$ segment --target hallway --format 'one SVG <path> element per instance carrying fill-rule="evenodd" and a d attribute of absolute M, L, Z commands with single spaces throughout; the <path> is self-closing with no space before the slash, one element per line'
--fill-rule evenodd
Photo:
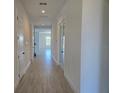
<path fill-rule="evenodd" d="M 14 89 L 15 93 L 109 93 L 109 50 L 109 37 L 108 12 L 109 4 L 108 0 L 49 0 L 14 0 L 14 33 Z"/>
<path fill-rule="evenodd" d="M 18 86 L 15 92 L 16 93 L 73 93 L 72 90 L 69 85 L 64 76 L 64 74 L 61 68 L 52 60 L 51 55 L 51 51 L 50 49 L 46 49 L 43 53 L 37 56 L 31 64 L 26 73 L 20 81 Z"/>

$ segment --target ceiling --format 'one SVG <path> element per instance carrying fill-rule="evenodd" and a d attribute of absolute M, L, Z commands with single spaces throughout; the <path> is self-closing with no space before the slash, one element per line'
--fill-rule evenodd
<path fill-rule="evenodd" d="M 29 16 L 30 20 L 34 25 L 38 26 L 43 24 L 44 25 L 51 25 L 51 22 L 53 22 L 57 16 L 57 15 L 60 11 L 65 3 L 65 0 L 21 0 Z M 45 14 L 41 14 L 43 13 L 40 11 L 44 10 L 46 11 Z M 47 3 L 47 5 L 40 5 L 40 3 Z"/>

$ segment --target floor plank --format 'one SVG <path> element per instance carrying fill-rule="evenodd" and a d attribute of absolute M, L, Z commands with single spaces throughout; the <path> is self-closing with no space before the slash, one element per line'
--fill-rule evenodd
<path fill-rule="evenodd" d="M 20 82 L 15 92 L 16 93 L 73 93 L 73 92 L 65 78 L 62 70 L 59 66 L 55 64 L 51 58 L 51 55 L 50 50 L 46 50 L 45 52 L 39 55 L 35 58 L 33 62 L 30 66 L 26 73 Z"/>

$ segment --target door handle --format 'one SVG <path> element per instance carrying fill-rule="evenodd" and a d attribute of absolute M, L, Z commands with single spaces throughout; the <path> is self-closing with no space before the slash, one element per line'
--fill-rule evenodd
<path fill-rule="evenodd" d="M 34 46 L 36 46 L 36 43 L 34 43 Z"/>
<path fill-rule="evenodd" d="M 62 53 L 64 53 L 63 49 L 61 52 Z"/>
<path fill-rule="evenodd" d="M 25 54 L 23 51 L 22 54 Z"/>

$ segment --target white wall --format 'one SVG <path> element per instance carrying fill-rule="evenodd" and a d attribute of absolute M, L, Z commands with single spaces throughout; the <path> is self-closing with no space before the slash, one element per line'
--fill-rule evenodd
<path fill-rule="evenodd" d="M 57 23 L 62 19 L 60 18 L 64 18 L 65 22 L 65 55 L 64 74 L 65 76 L 76 93 L 108 93 L 108 81 L 109 83 L 108 74 L 109 70 L 108 69 L 109 62 L 108 61 L 109 54 L 108 52 L 109 48 L 108 41 L 109 43 L 108 36 L 109 35 L 108 28 L 108 23 L 109 25 L 108 18 L 108 0 L 67 0 L 67 2 L 63 8 L 58 16 L 57 20 L 53 25 L 53 30 L 52 34 L 53 40 L 53 44 L 52 48 L 54 59 L 58 61 L 56 62 L 59 63 L 59 54 L 58 50 L 59 44 L 59 32 L 57 28 Z"/>
<path fill-rule="evenodd" d="M 19 76 L 18 78 L 19 70 L 19 65 L 17 53 L 17 48 L 18 44 L 17 39 L 18 41 L 17 35 L 19 27 L 17 24 L 18 24 L 16 20 L 17 20 L 17 16 L 18 14 L 19 18 L 22 18 L 23 27 L 22 25 L 21 29 L 23 30 L 25 39 L 24 40 L 24 48 L 25 54 L 25 58 L 24 62 L 25 60 L 24 68 L 22 68 L 26 71 L 30 63 L 32 55 L 31 56 L 32 51 L 31 51 L 32 49 L 31 48 L 32 44 L 30 43 L 32 43 L 31 38 L 31 27 L 29 21 L 28 16 L 22 4 L 19 0 L 15 0 L 15 14 L 14 18 L 15 20 L 15 24 L 14 37 L 15 35 L 14 40 L 14 54 L 15 52 L 14 57 L 14 85 L 15 85 L 14 87 L 16 88 L 19 81 Z"/>
<path fill-rule="evenodd" d="M 108 0 L 83 0 L 82 5 L 83 3 L 82 10 L 82 36 L 81 47 L 82 49 L 81 54 L 82 52 L 81 59 L 81 84 L 80 93 L 109 93 L 109 77 L 108 72 L 109 72 L 108 68 L 109 62 L 108 56 L 109 58 L 109 46 L 108 41 L 109 43 L 109 36 L 108 38 L 109 33 L 108 24 L 109 24 L 108 19 Z"/>
<path fill-rule="evenodd" d="M 55 21 L 52 25 L 51 38 L 51 47 L 52 51 L 51 49 L 52 56 L 54 60 L 57 64 L 59 64 L 58 57 L 58 43 L 59 39 L 57 37 L 57 21 Z"/>
<path fill-rule="evenodd" d="M 64 66 L 64 74 L 70 84 L 76 93 L 79 93 L 80 89 L 80 63 L 81 55 L 80 57 L 81 51 L 81 30 L 82 14 L 82 0 L 67 0 L 67 2 L 63 8 L 61 12 L 58 16 L 58 20 L 57 22 L 62 18 L 60 17 L 64 17 L 65 27 L 65 58 L 64 63 L 65 61 Z M 53 31 L 54 42 L 55 40 L 54 44 L 56 44 L 56 46 L 52 48 L 55 50 L 53 50 L 56 54 L 54 55 L 57 60 L 59 54 L 58 53 L 58 51 L 56 47 L 58 47 L 58 43 L 59 41 L 58 39 L 59 33 L 57 29 L 57 23 L 54 23 L 55 26 L 52 27 L 54 27 L 53 29 L 54 33 Z M 56 55 L 57 53 L 58 55 Z"/>
<path fill-rule="evenodd" d="M 79 93 L 80 87 L 80 63 L 81 55 L 80 57 L 81 53 L 81 27 L 82 11 L 82 0 L 69 0 L 67 6 L 68 4 L 67 11 L 68 9 L 67 13 L 68 11 L 66 18 L 67 16 L 67 20 L 65 22 L 65 56 L 64 73 L 65 75 L 68 80 L 76 93 Z"/>
<path fill-rule="evenodd" d="M 101 72 L 100 77 L 100 88 L 99 93 L 109 93 L 109 0 L 105 0 L 103 3 L 103 14 L 102 12 L 103 16 L 103 27 L 102 36 L 101 43 L 102 41 L 101 48 L 101 57 L 100 72 Z"/>

